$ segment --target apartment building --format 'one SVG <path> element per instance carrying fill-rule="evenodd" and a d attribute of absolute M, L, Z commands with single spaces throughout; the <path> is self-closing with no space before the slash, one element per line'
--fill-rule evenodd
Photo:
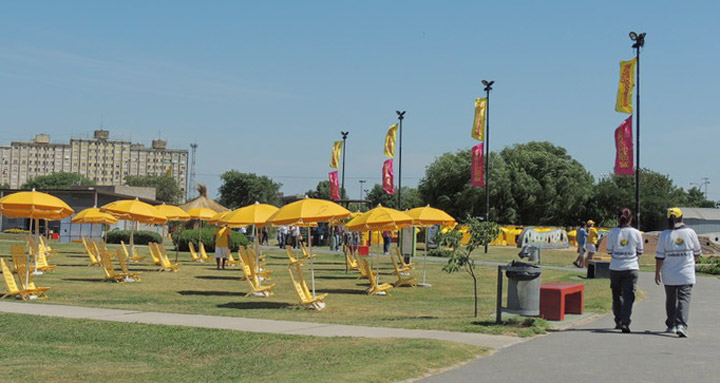
<path fill-rule="evenodd" d="M 168 149 L 166 140 L 153 140 L 150 147 L 128 141 L 110 139 L 108 130 L 95 130 L 93 138 L 72 138 L 69 144 L 54 143 L 50 142 L 50 136 L 46 134 L 37 134 L 31 142 L 13 142 L 8 146 L 0 146 L 0 185 L 7 184 L 11 189 L 15 189 L 34 177 L 60 172 L 77 173 L 94 181 L 99 185 L 123 185 L 126 176 L 146 176 L 169 175 L 175 179 L 182 190 L 186 190 L 188 166 L 188 150 Z"/>

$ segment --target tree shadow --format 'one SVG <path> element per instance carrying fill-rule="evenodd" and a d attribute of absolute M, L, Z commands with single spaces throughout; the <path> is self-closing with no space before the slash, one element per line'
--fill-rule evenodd
<path fill-rule="evenodd" d="M 252 302 L 233 302 L 217 305 L 218 308 L 225 308 L 245 310 L 250 309 L 271 309 L 290 308 L 295 306 L 289 303 L 281 302 L 270 302 L 254 301 Z"/>
<path fill-rule="evenodd" d="M 239 277 L 235 277 L 213 276 L 195 276 L 196 279 L 215 280 L 230 280 L 237 281 L 241 279 Z"/>
<path fill-rule="evenodd" d="M 184 296 L 188 295 L 211 296 L 245 296 L 245 293 L 240 292 L 220 291 L 202 291 L 184 290 L 182 291 L 177 291 L 177 293 Z"/>

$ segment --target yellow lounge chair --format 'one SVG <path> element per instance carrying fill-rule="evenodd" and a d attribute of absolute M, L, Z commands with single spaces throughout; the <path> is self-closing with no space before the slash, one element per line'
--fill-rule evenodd
<path fill-rule="evenodd" d="M 245 278 L 250 286 L 251 290 L 245 295 L 246 297 L 251 295 L 256 296 L 261 296 L 266 297 L 274 294 L 270 289 L 276 285 L 274 283 L 269 285 L 261 286 L 260 281 L 257 274 L 254 273 L 249 265 L 245 263 L 241 264 L 241 268 L 245 276 Z"/>
<path fill-rule="evenodd" d="M 235 266 L 240 264 L 240 260 L 235 260 L 233 256 L 231 251 L 228 250 L 227 255 L 228 259 L 226 260 L 226 264 L 229 266 Z"/>
<path fill-rule="evenodd" d="M 286 253 L 288 257 L 289 261 L 291 265 L 302 264 L 303 261 L 299 260 L 295 258 L 292 250 L 291 247 L 287 246 L 284 248 L 286 249 Z"/>
<path fill-rule="evenodd" d="M 316 254 L 310 254 L 304 242 L 300 242 L 300 244 L 303 255 L 306 259 L 311 258 L 315 258 L 316 256 Z"/>
<path fill-rule="evenodd" d="M 211 258 L 208 256 L 204 246 L 204 244 L 203 242 L 199 242 L 199 249 L 202 261 L 203 260 L 207 260 Z"/>
<path fill-rule="evenodd" d="M 194 242 L 188 242 L 188 245 L 191 256 L 193 262 L 204 262 L 204 261 L 198 254 L 193 243 Z"/>
<path fill-rule="evenodd" d="M 394 255 L 391 254 L 390 256 L 394 269 L 393 274 L 397 276 L 398 280 L 394 284 L 395 287 L 406 285 L 408 286 L 415 287 L 416 283 L 415 284 L 416 279 L 408 273 L 412 269 L 408 267 L 402 267 L 399 262 Z"/>
<path fill-rule="evenodd" d="M 46 254 L 45 254 L 43 246 L 39 245 L 36 247 L 30 244 L 31 254 L 36 257 L 36 269 L 42 272 L 46 272 L 53 271 L 58 265 L 49 265 L 47 261 Z"/>
<path fill-rule="evenodd" d="M 392 284 L 387 283 L 383 283 L 378 285 L 375 277 L 375 273 L 371 269 L 369 263 L 364 259 L 361 260 L 361 265 L 365 270 L 367 275 L 370 282 L 370 287 L 366 290 L 369 295 L 384 295 L 389 294 L 389 290 L 393 288 Z"/>
<path fill-rule="evenodd" d="M 47 255 L 56 254 L 58 251 L 56 249 L 52 249 L 50 245 L 49 246 L 49 241 L 44 237 L 40 237 L 40 243 L 45 247 L 45 251 L 49 254 Z"/>
<path fill-rule="evenodd" d="M 243 263 L 247 263 L 257 275 L 263 279 L 261 280 L 269 280 L 271 279 L 270 275 L 274 272 L 273 271 L 264 269 L 265 265 L 265 262 L 256 263 L 256 258 L 254 250 L 248 249 L 246 258 L 243 259 Z"/>
<path fill-rule="evenodd" d="M 411 261 L 411 263 L 405 263 L 403 255 L 401 251 L 400 247 L 396 247 L 396 255 L 400 263 L 398 264 L 403 268 L 407 268 L 414 269 L 414 265 Z"/>
<path fill-rule="evenodd" d="M 27 267 L 26 251 L 23 246 L 18 244 L 11 245 L 11 255 L 13 263 L 13 267 L 12 272 L 17 274 L 21 268 L 23 269 Z M 34 265 L 30 265 L 30 271 L 31 273 L 35 271 Z"/>
<path fill-rule="evenodd" d="M 351 249 L 347 246 L 343 246 L 343 249 L 345 254 L 349 269 L 354 270 L 358 270 L 359 266 L 357 260 L 353 257 Z"/>
<path fill-rule="evenodd" d="M 46 297 L 45 292 L 50 288 L 30 288 L 30 286 L 34 286 L 34 283 L 27 288 L 19 288 L 7 264 L 4 259 L 0 258 L 0 264 L 6 288 L 6 292 L 0 299 L 10 296 L 14 296 L 24 300 L 30 299 L 34 296 Z M 24 268 L 20 270 L 24 272 Z"/>
<path fill-rule="evenodd" d="M 38 298 L 43 298 L 41 299 L 47 298 L 46 291 L 51 289 L 48 287 L 37 287 L 33 281 L 33 274 L 31 273 L 27 274 L 22 268 L 18 274 L 18 280 L 21 286 L 27 286 L 27 289 L 34 291 L 34 295 Z M 30 280 L 26 280 L 26 276 L 28 276 Z"/>
<path fill-rule="evenodd" d="M 116 254 L 121 271 L 131 279 L 126 279 L 126 281 L 131 282 L 142 282 L 139 276 L 143 272 L 130 272 L 127 264 L 126 257 L 122 254 L 119 248 L 116 250 Z"/>
<path fill-rule="evenodd" d="M 150 242 L 149 244 L 148 242 L 148 249 L 151 256 L 152 261 L 152 265 L 162 265 L 162 262 L 157 253 L 155 249 L 155 244 L 154 242 Z"/>
<path fill-rule="evenodd" d="M 124 241 L 121 241 L 121 247 L 124 254 L 128 262 L 134 262 L 136 263 L 144 259 L 146 257 L 139 257 L 137 251 L 137 249 L 133 247 L 132 250 L 132 257 L 131 255 L 128 251 Z"/>
<path fill-rule="evenodd" d="M 82 238 L 82 242 L 84 247 L 87 254 L 90 259 L 90 264 L 87 266 L 100 266 L 101 262 L 98 258 L 98 254 L 97 254 L 92 250 L 90 245 L 89 245 L 87 240 L 83 237 Z"/>
<path fill-rule="evenodd" d="M 155 243 L 154 246 L 156 256 L 158 257 L 161 263 L 161 268 L 157 271 L 170 271 L 175 272 L 179 271 L 179 263 L 172 264 L 169 260 L 167 254 L 166 254 L 163 246 L 159 243 Z"/>
<path fill-rule="evenodd" d="M 103 268 L 103 271 L 105 275 L 104 281 L 108 281 L 111 280 L 117 282 L 125 282 L 128 275 L 124 273 L 116 273 L 112 264 L 111 257 L 113 256 L 108 252 L 101 252 L 100 256 Z"/>
<path fill-rule="evenodd" d="M 313 297 L 306 284 L 302 274 L 302 267 L 301 263 L 291 264 L 288 270 L 294 287 L 302 305 L 309 308 L 313 308 L 319 311 L 325 308 L 324 298 L 329 294 L 325 293 Z"/>

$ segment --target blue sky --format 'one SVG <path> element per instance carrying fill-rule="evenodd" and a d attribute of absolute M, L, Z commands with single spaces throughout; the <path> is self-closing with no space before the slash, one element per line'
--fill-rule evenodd
<path fill-rule="evenodd" d="M 534 140 L 546 140 L 564 147 L 596 177 L 612 172 L 614 160 L 613 131 L 627 116 L 614 111 L 620 61 L 634 57 L 628 31 L 648 32 L 641 58 L 641 165 L 671 176 L 677 185 L 686 188 L 709 176 L 709 198 L 720 201 L 717 146 L 720 136 L 718 113 L 720 80 L 717 71 L 720 56 L 718 2 L 621 1 L 523 1 L 519 2 L 435 1 L 244 1 L 134 1 L 112 2 L 82 1 L 4 2 L 0 16 L 0 143 L 30 139 L 36 133 L 47 133 L 58 143 L 89 135 L 102 124 L 115 137 L 146 143 L 161 136 L 171 147 L 186 148 L 193 142 L 198 143 L 197 178 L 213 191 L 220 185 L 218 175 L 229 169 L 266 175 L 283 184 L 283 193 L 302 193 L 327 178 L 332 141 L 340 139 L 340 131 L 350 131 L 347 144 L 346 186 L 351 197 L 359 197 L 360 179 L 379 184 L 385 129 L 396 121 L 395 109 L 407 110 L 403 134 L 403 185 L 415 186 L 432 160 L 442 154 L 468 148 L 476 143 L 470 136 L 474 98 L 482 95 L 481 79 L 496 80 L 491 99 L 491 150 Z"/>

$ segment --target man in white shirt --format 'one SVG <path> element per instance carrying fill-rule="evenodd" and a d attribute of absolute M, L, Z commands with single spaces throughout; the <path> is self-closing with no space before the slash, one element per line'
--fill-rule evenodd
<path fill-rule="evenodd" d="M 643 242 L 641 233 L 631 226 L 633 215 L 629 208 L 623 208 L 618 215 L 618 226 L 610 230 L 607 239 L 607 251 L 611 256 L 611 261 L 609 266 L 610 272 L 611 288 L 613 300 L 613 310 L 616 329 L 620 329 L 624 333 L 631 333 L 630 328 L 632 309 L 636 296 L 637 284 L 639 273 L 638 256 L 643 253 Z"/>
<path fill-rule="evenodd" d="M 670 208 L 667 213 L 669 229 L 664 231 L 659 235 L 656 256 L 656 269 L 655 282 L 664 284 L 666 295 L 667 332 L 676 334 L 680 337 L 687 337 L 687 330 L 692 286 L 696 283 L 695 270 L 695 259 L 701 255 L 701 247 L 695 231 L 683 224 L 682 212 L 680 208 Z"/>

